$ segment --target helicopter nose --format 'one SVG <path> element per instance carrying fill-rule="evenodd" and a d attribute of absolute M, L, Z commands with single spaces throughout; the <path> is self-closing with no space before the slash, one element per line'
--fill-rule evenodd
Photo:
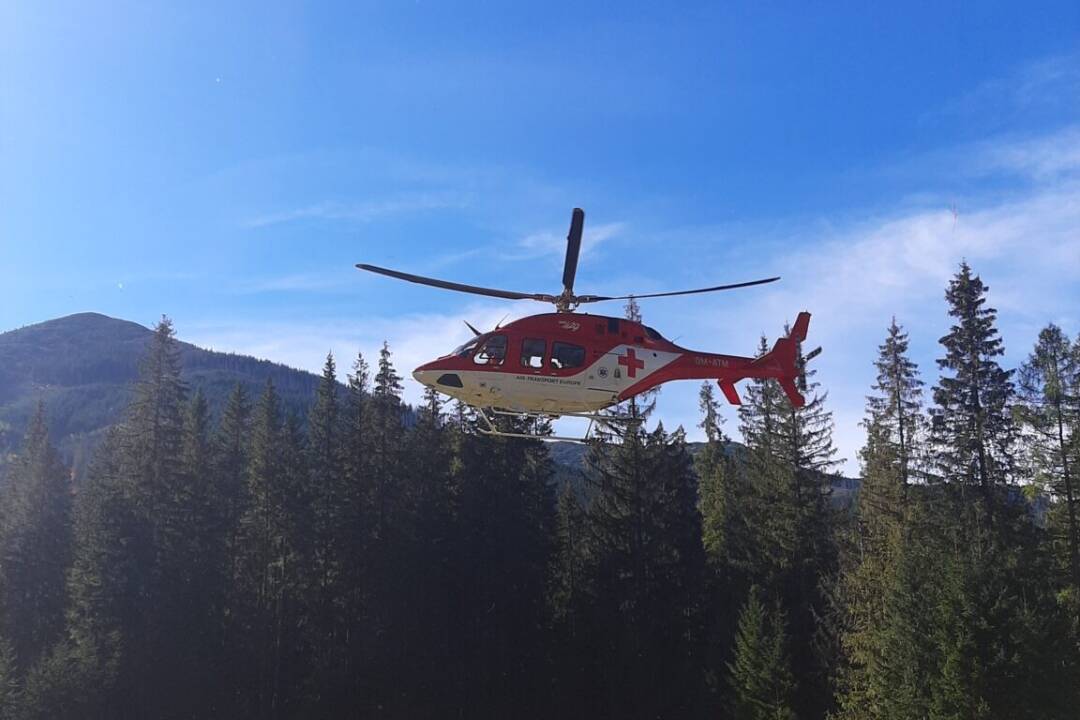
<path fill-rule="evenodd" d="M 432 386 L 436 384 L 437 378 L 443 373 L 436 366 L 438 362 L 432 361 L 419 366 L 414 370 L 412 374 L 415 380 L 420 383 L 427 386 Z"/>
<path fill-rule="evenodd" d="M 445 394 L 453 394 L 455 390 L 463 387 L 462 378 L 455 372 L 449 371 L 444 367 L 440 368 L 437 360 L 416 368 L 413 372 L 413 378 L 424 385 L 434 387 Z"/>

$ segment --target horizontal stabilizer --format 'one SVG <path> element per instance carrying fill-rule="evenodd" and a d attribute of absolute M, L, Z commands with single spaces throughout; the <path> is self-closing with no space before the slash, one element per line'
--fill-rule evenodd
<path fill-rule="evenodd" d="M 741 401 L 733 382 L 729 380 L 719 380 L 718 384 L 727 401 L 732 405 L 741 405 Z"/>
<path fill-rule="evenodd" d="M 799 391 L 794 380 L 787 378 L 783 378 L 778 381 L 787 396 L 793 407 L 800 408 L 805 405 L 805 398 Z"/>

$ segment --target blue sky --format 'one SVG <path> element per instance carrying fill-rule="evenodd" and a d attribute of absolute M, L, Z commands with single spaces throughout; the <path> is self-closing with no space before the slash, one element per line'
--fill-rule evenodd
<path fill-rule="evenodd" d="M 524 291 L 558 291 L 563 239 L 572 206 L 586 208 L 586 237 L 577 288 L 596 293 L 675 289 L 781 274 L 783 283 L 733 294 L 647 301 L 645 319 L 686 346 L 750 354 L 761 332 L 773 337 L 800 308 L 814 311 L 811 336 L 825 347 L 817 377 L 829 390 L 843 456 L 854 459 L 874 352 L 892 313 L 911 329 L 914 353 L 932 384 L 938 339 L 948 327 L 941 293 L 952 269 L 965 256 L 989 283 L 1012 365 L 1022 360 L 1040 326 L 1052 320 L 1080 332 L 1080 7 L 1077 3 L 833 4 L 807 11 L 804 4 L 574 4 L 368 3 L 277 4 L 15 2 L 0 7 L 0 330 L 89 309 L 148 324 L 167 312 L 184 339 L 315 369 L 331 348 L 343 362 L 388 338 L 404 371 L 467 336 L 462 319 L 485 325 L 545 308 L 444 293 L 358 273 L 358 260 Z M 696 423 L 695 383 L 666 387 L 658 411 L 668 425 Z"/>

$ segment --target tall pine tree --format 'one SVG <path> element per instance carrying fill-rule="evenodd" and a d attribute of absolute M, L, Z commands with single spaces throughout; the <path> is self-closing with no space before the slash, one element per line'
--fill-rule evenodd
<path fill-rule="evenodd" d="M 785 647 L 785 615 L 777 606 L 770 614 L 762 602 L 760 588 L 755 584 L 750 590 L 739 616 L 734 646 L 734 658 L 728 667 L 728 680 L 734 692 L 734 711 L 732 716 L 736 720 L 793 720 L 796 716 L 792 696 L 794 684 Z"/>
<path fill-rule="evenodd" d="M 983 494 L 986 512 L 992 514 L 996 489 L 1008 480 L 1013 469 L 1013 447 L 1015 432 L 1009 407 L 1013 392 L 1010 372 L 1001 368 L 996 359 L 1004 353 L 1003 344 L 995 324 L 996 310 L 986 306 L 986 295 L 989 289 L 964 261 L 950 283 L 946 293 L 950 316 L 955 319 L 949 333 L 940 339 L 946 353 L 937 363 L 944 372 L 933 392 L 932 428 L 937 467 L 943 479 L 979 489 Z"/>
<path fill-rule="evenodd" d="M 305 587 L 304 566 L 307 557 L 303 543 L 308 526 L 305 516 L 308 500 L 304 493 L 307 480 L 303 443 L 295 417 L 283 421 L 281 403 L 270 380 L 255 408 L 248 452 L 250 458 L 237 544 L 238 564 L 233 603 L 239 627 L 237 631 L 242 666 L 248 671 L 242 685 L 248 692 L 241 712 L 262 717 L 279 717 L 295 712 L 299 685 L 307 665 L 303 652 L 302 602 Z"/>
<path fill-rule="evenodd" d="M 66 603 L 65 576 L 70 560 L 72 531 L 71 518 L 72 495 L 69 472 L 50 443 L 43 404 L 39 403 L 31 422 L 20 454 L 9 471 L 7 480 L 0 491 L 0 641 L 9 643 L 11 664 L 7 671 L 9 679 L 30 667 L 60 638 L 64 623 L 64 611 Z"/>
<path fill-rule="evenodd" d="M 1019 416 L 1025 428 L 1029 430 L 1028 449 L 1040 487 L 1045 488 L 1057 502 L 1055 507 L 1053 528 L 1059 529 L 1059 539 L 1065 550 L 1067 574 L 1074 593 L 1080 602 L 1080 529 L 1077 516 L 1080 493 L 1076 478 L 1077 456 L 1080 446 L 1080 342 L 1074 345 L 1060 328 L 1052 324 L 1041 330 L 1033 352 L 1019 370 Z"/>
<path fill-rule="evenodd" d="M 590 642 L 602 649 L 594 671 L 598 705 L 590 710 L 602 714 L 647 716 L 692 713 L 701 701 L 703 677 L 700 661 L 703 641 L 701 572 L 704 564 L 695 478 L 682 430 L 670 435 L 661 426 L 647 434 L 639 426 L 626 431 L 621 445 L 594 444 L 589 456 L 592 501 L 586 515 L 593 592 L 591 612 L 596 621 Z"/>
<path fill-rule="evenodd" d="M 908 486 L 923 455 L 924 425 L 921 407 L 921 383 L 915 364 L 907 357 L 908 337 L 893 318 L 875 363 L 877 378 L 867 402 L 864 425 L 868 439 L 861 453 L 862 477 L 856 504 L 856 520 L 844 563 L 841 594 L 845 619 L 842 641 L 846 662 L 843 672 L 840 705 L 846 718 L 871 718 L 886 701 L 893 688 L 886 674 L 894 672 L 883 658 L 888 619 L 886 598 L 893 592 L 906 592 L 894 577 L 905 540 Z"/>

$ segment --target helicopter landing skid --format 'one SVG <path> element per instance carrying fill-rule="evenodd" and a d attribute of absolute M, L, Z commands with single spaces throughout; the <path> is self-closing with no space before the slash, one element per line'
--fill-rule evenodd
<path fill-rule="evenodd" d="M 545 441 L 562 441 L 585 444 L 595 436 L 594 429 L 603 426 L 620 438 L 624 435 L 619 425 L 631 426 L 641 422 L 640 418 L 627 418 L 589 413 L 580 413 L 566 412 L 557 414 L 534 412 L 519 412 L 490 408 L 485 409 L 477 407 L 477 411 L 487 427 L 478 427 L 477 431 L 483 435 L 501 437 L 531 439 Z M 583 437 L 576 437 L 507 432 L 499 430 L 488 413 L 493 415 L 534 419 L 546 419 L 553 420 L 563 416 L 589 419 L 589 424 Z"/>

